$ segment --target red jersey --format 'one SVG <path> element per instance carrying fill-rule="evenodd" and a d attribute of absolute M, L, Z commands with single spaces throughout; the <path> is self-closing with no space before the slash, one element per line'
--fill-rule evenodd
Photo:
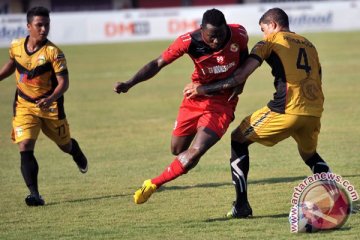
<path fill-rule="evenodd" d="M 192 58 L 195 68 L 191 78 L 194 83 L 205 84 L 229 77 L 230 77 L 240 64 L 244 62 L 248 55 L 248 47 L 247 49 L 248 37 L 245 28 L 240 25 L 234 24 L 228 24 L 229 30 L 225 45 L 221 50 L 217 51 L 210 48 L 203 40 L 200 29 L 185 34 L 180 36 L 161 54 L 165 62 L 170 63 L 186 53 Z M 208 96 L 199 96 L 193 99 L 184 98 L 180 108 L 173 132 L 174 136 L 183 136 L 194 135 L 199 127 L 203 126 L 213 131 L 221 138 L 234 118 L 234 113 L 238 99 L 234 97 L 229 103 L 228 99 L 232 92 L 232 89 L 219 92 L 210 97 Z"/>
<path fill-rule="evenodd" d="M 248 55 L 248 47 L 247 49 L 248 37 L 247 32 L 243 26 L 236 24 L 228 24 L 230 35 L 225 46 L 217 52 L 212 49 L 203 41 L 200 29 L 179 36 L 162 54 L 163 59 L 168 63 L 170 63 L 186 53 L 191 57 L 195 65 L 195 69 L 191 77 L 193 82 L 204 84 L 209 83 L 215 80 L 223 79 L 229 77 L 245 59 Z"/>

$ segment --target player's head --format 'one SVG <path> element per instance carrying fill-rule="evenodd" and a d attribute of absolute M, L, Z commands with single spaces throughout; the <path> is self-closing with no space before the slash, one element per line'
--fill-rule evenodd
<path fill-rule="evenodd" d="M 208 9 L 203 15 L 202 22 L 202 26 L 205 26 L 206 24 L 210 24 L 216 27 L 220 27 L 227 24 L 226 23 L 226 22 L 224 14 L 219 10 L 217 9 Z"/>
<path fill-rule="evenodd" d="M 35 7 L 28 10 L 27 15 L 27 26 L 29 33 L 30 37 L 34 38 L 39 41 L 46 39 L 50 28 L 50 22 L 49 11 L 47 8 L 41 7 Z"/>
<path fill-rule="evenodd" d="M 33 20 L 35 16 L 40 16 L 49 18 L 49 10 L 47 8 L 43 7 L 39 6 L 41 7 L 34 7 L 28 10 L 27 15 L 27 23 L 30 24 Z"/>
<path fill-rule="evenodd" d="M 264 34 L 264 38 L 270 34 L 278 32 L 278 31 L 289 30 L 289 19 L 287 14 L 282 9 L 278 8 L 272 8 L 265 12 L 262 16 L 259 21 L 259 24 L 261 28 L 261 30 Z"/>
<path fill-rule="evenodd" d="M 226 21 L 223 13 L 220 11 L 216 9 L 211 9 L 206 11 L 203 15 L 201 26 L 201 30 L 203 41 L 213 49 L 218 50 L 223 46 L 225 42 L 227 37 L 228 29 Z"/>

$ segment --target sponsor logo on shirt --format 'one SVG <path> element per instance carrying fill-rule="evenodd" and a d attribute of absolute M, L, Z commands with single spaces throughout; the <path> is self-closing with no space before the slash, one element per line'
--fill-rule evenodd
<path fill-rule="evenodd" d="M 208 67 L 207 69 L 210 74 L 218 74 L 226 72 L 231 68 L 235 66 L 237 64 L 234 62 L 232 62 L 226 65 L 219 65 L 211 67 Z"/>
<path fill-rule="evenodd" d="M 223 64 L 225 59 L 224 56 L 218 56 L 216 59 L 219 64 Z"/>

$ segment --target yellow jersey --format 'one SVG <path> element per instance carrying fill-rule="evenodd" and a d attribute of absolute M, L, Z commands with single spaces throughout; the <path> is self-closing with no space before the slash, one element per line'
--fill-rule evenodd
<path fill-rule="evenodd" d="M 278 32 L 268 36 L 265 40 L 257 43 L 252 50 L 250 56 L 256 59 L 261 63 L 265 60 L 272 67 L 272 75 L 275 77 L 274 84 L 276 91 L 272 100 L 268 103 L 268 107 L 274 112 L 298 115 L 306 115 L 320 117 L 323 111 L 324 96 L 322 91 L 321 74 L 321 64 L 320 64 L 317 51 L 314 45 L 304 37 L 292 32 Z"/>
<path fill-rule="evenodd" d="M 26 47 L 28 36 L 27 38 L 17 39 L 12 41 L 9 51 L 10 58 L 14 60 L 16 68 L 15 74 L 17 87 L 15 103 L 18 108 L 20 104 L 24 108 L 32 109 L 32 113 L 44 117 L 60 119 L 64 119 L 65 117 L 63 102 L 64 100 L 62 95 L 51 107 L 49 112 L 44 112 L 35 106 L 36 101 L 42 98 L 50 96 L 52 94 L 58 83 L 56 78 L 56 74 L 62 74 L 67 75 L 68 71 L 65 57 L 62 51 L 50 41 L 46 40 L 40 48 L 34 52 L 29 52 Z"/>

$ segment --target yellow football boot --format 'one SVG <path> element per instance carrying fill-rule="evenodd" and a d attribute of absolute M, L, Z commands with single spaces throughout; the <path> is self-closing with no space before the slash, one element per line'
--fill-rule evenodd
<path fill-rule="evenodd" d="M 147 201 L 153 193 L 157 190 L 157 186 L 151 182 L 151 179 L 147 179 L 149 180 L 145 180 L 141 188 L 134 193 L 134 202 L 137 204 L 141 204 Z"/>

